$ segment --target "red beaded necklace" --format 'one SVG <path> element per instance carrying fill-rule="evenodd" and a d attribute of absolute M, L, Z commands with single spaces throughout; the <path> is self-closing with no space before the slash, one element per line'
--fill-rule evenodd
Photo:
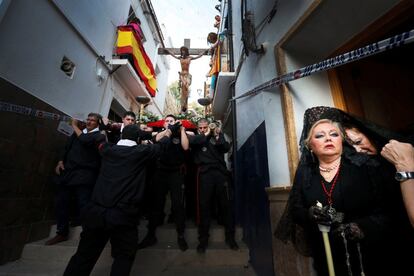
<path fill-rule="evenodd" d="M 332 198 L 332 194 L 334 189 L 337 182 L 338 177 L 340 172 L 341 166 L 340 164 L 338 168 L 338 169 L 334 177 L 332 185 L 328 191 L 324 183 L 322 175 L 321 183 L 323 190 L 327 198 L 328 204 L 331 205 L 332 205 L 333 201 Z"/>

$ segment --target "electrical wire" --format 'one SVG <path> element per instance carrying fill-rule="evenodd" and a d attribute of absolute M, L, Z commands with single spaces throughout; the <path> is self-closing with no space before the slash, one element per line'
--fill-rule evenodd
<path fill-rule="evenodd" d="M 255 28 L 257 34 L 261 33 L 265 25 L 264 23 L 267 21 L 267 23 L 270 23 L 273 18 L 277 12 L 278 6 L 278 0 L 275 0 L 274 4 L 271 10 L 270 11 L 261 21 Z"/>

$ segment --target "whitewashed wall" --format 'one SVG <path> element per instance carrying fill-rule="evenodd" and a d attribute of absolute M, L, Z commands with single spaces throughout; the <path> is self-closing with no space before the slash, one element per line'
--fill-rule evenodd
<path fill-rule="evenodd" d="M 271 186 L 285 186 L 289 184 L 289 175 L 283 117 L 281 106 L 279 89 L 273 89 L 275 90 L 262 93 L 256 96 L 247 98 L 237 101 L 237 144 L 239 149 L 249 137 L 264 120 L 266 125 L 269 174 Z M 304 11 L 310 3 L 310 1 L 280 1 L 278 12 L 271 22 L 264 27 L 257 37 L 257 43 L 265 45 L 265 54 L 260 56 L 251 52 L 242 65 L 241 70 L 236 83 L 236 96 L 241 94 L 273 78 L 277 75 L 273 48 L 285 33 Z M 234 45 L 235 67 L 241 62 L 239 58 L 242 47 L 241 38 L 241 6 L 240 1 L 234 1 L 233 6 Z M 271 9 L 273 5 L 273 1 L 248 1 L 247 9 L 253 11 L 256 24 L 258 24 L 267 14 Z"/>
<path fill-rule="evenodd" d="M 111 0 L 99 0 L 77 1 L 55 0 L 51 1 L 43 0 L 15 0 L 0 2 L 0 12 L 5 11 L 0 23 L 0 76 L 65 113 L 79 117 L 85 116 L 89 112 L 108 113 L 113 98 L 123 98 L 120 102 L 126 110 L 135 105 L 134 101 L 114 77 L 109 76 L 109 68 L 99 60 L 97 56 L 104 56 L 106 61 L 112 58 L 116 39 L 116 26 L 125 23 L 131 4 L 130 0 L 115 1 Z M 164 102 L 163 90 L 165 92 L 167 70 L 164 62 L 153 60 L 154 65 L 158 64 L 161 72 L 158 80 L 158 84 L 160 92 L 157 96 L 156 102 L 162 106 Z M 143 14 L 141 14 L 145 34 L 147 38 L 146 50 L 151 58 L 156 58 L 156 45 L 149 30 L 145 29 L 148 24 Z M 76 64 L 76 69 L 72 80 L 60 70 L 60 65 L 64 55 Z M 104 80 L 100 81 L 97 75 L 98 69 L 102 69 Z"/>

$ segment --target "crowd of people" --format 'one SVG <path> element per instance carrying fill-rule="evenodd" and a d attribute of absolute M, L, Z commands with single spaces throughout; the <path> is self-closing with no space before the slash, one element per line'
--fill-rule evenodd
<path fill-rule="evenodd" d="M 176 226 L 178 247 L 183 251 L 189 249 L 185 238 L 186 218 L 186 189 L 187 157 L 191 156 L 197 167 L 195 186 L 196 208 L 199 239 L 197 250 L 201 255 L 208 248 L 209 232 L 212 210 L 218 209 L 225 229 L 225 240 L 230 249 L 237 250 L 238 246 L 234 238 L 235 231 L 232 184 L 224 157 L 230 147 L 219 127 L 204 119 L 198 120 L 197 133 L 189 132 L 172 114 L 164 117 L 164 128 L 157 132 L 143 125 L 137 126 L 134 112 L 126 112 L 121 123 L 112 123 L 95 113 L 90 113 L 83 127 L 77 120 L 72 120 L 73 134 L 68 140 L 65 151 L 56 167 L 58 190 L 56 201 L 57 221 L 57 235 L 45 243 L 51 245 L 68 239 L 69 225 L 69 203 L 71 195 L 75 196 L 83 231 L 77 251 L 68 264 L 64 275 L 89 275 L 107 242 L 111 241 L 114 262 L 112 268 L 114 275 L 128 275 L 137 250 L 157 244 L 156 229 L 164 223 L 166 196 L 170 194 L 173 219 Z M 347 275 L 408 275 L 399 273 L 413 272 L 410 262 L 414 256 L 411 250 L 414 245 L 414 151 L 411 138 L 394 132 L 331 107 L 312 107 L 305 112 L 303 129 L 300 141 L 301 156 L 285 211 L 275 232 L 276 237 L 284 241 L 291 241 L 299 252 L 313 258 L 315 271 L 320 275 Z M 148 219 L 147 232 L 142 241 L 138 242 L 137 223 L 144 210 Z M 329 251 L 322 232 L 328 232 Z"/>
<path fill-rule="evenodd" d="M 217 209 L 217 216 L 222 218 L 225 229 L 225 240 L 230 249 L 237 250 L 238 246 L 234 238 L 235 230 L 232 206 L 232 191 L 231 178 L 224 159 L 224 154 L 231 148 L 217 124 L 213 126 L 205 119 L 198 120 L 198 133 L 187 131 L 174 115 L 167 115 L 164 119 L 164 128 L 157 132 L 143 125 L 137 126 L 134 112 L 125 112 L 121 123 L 113 123 L 95 113 L 89 113 L 85 125 L 72 118 L 71 122 L 74 132 L 68 141 L 63 155 L 56 167 L 58 193 L 56 198 L 57 228 L 56 236 L 46 242 L 46 246 L 68 240 L 70 215 L 70 198 L 76 198 L 79 222 L 82 226 L 81 238 L 75 255 L 71 259 L 63 275 L 89 275 L 108 241 L 112 244 L 111 253 L 114 260 L 110 275 L 129 275 L 137 250 L 154 245 L 157 241 L 155 229 L 164 223 L 164 213 L 167 193 L 170 193 L 173 219 L 176 225 L 178 247 L 183 251 L 189 249 L 185 237 L 186 207 L 186 176 L 188 156 L 192 156 L 197 167 L 196 192 L 193 196 L 197 198 L 196 210 L 199 229 L 199 242 L 197 253 L 204 254 L 208 246 L 211 211 Z M 147 233 L 144 239 L 139 243 L 137 225 L 144 212 L 148 220 Z"/>

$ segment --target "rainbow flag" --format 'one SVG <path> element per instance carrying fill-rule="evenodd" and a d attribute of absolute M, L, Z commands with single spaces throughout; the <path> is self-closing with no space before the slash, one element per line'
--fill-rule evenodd
<path fill-rule="evenodd" d="M 145 84 L 148 91 L 152 97 L 155 97 L 157 85 L 156 76 L 153 65 L 151 61 L 147 55 L 140 39 L 131 26 L 119 26 L 118 28 L 117 51 L 116 49 L 117 54 L 122 55 L 132 55 L 133 61 L 134 62 L 133 66 L 141 79 Z"/>

